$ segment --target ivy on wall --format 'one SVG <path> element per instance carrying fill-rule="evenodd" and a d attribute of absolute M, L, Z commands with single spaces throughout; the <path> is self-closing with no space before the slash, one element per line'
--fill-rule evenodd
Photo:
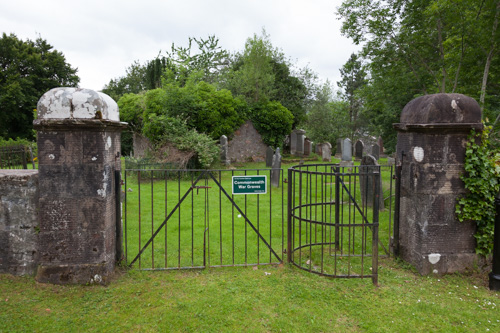
<path fill-rule="evenodd" d="M 459 221 L 475 221 L 477 225 L 477 230 L 475 236 L 477 242 L 476 247 L 476 252 L 485 256 L 491 254 L 493 250 L 493 240 L 496 209 L 495 204 L 495 198 L 500 189 L 500 152 L 492 151 L 489 147 L 489 134 L 491 130 L 491 126 L 486 126 L 482 133 L 477 133 L 473 130 L 469 136 L 466 148 L 465 167 L 465 172 L 461 177 L 467 190 L 467 194 L 458 199 L 456 210 L 457 217 Z"/>

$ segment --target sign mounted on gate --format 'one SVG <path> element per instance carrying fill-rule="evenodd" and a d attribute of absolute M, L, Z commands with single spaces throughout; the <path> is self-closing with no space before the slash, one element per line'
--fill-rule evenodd
<path fill-rule="evenodd" d="M 253 175 L 251 176 L 232 176 L 232 192 L 234 195 L 239 194 L 267 194 L 267 175 Z"/>

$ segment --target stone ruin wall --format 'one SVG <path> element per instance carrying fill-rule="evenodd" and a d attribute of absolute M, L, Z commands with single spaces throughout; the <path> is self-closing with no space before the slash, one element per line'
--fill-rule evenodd
<path fill-rule="evenodd" d="M 228 144 L 228 157 L 231 163 L 238 162 L 236 163 L 250 161 L 257 162 L 261 162 L 265 161 L 266 151 L 267 147 L 262 140 L 261 136 L 254 127 L 251 121 L 246 121 L 239 129 L 235 131 L 233 137 Z"/>

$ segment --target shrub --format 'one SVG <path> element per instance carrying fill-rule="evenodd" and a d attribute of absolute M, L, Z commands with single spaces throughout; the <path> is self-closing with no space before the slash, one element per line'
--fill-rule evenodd
<path fill-rule="evenodd" d="M 294 118 L 291 112 L 280 103 L 275 101 L 268 102 L 262 102 L 253 105 L 250 111 L 250 119 L 258 132 L 260 133 L 265 144 L 274 147 L 282 147 L 286 135 L 290 134 Z"/>

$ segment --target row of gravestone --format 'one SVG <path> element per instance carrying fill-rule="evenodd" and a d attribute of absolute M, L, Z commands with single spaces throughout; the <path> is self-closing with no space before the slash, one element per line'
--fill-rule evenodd
<path fill-rule="evenodd" d="M 353 153 L 356 160 L 360 160 L 366 155 L 372 155 L 378 161 L 382 152 L 383 154 L 383 143 L 380 137 L 376 143 L 369 145 L 365 145 L 362 140 L 357 140 L 354 146 L 354 152 L 353 149 L 351 139 L 348 138 L 344 139 L 337 139 L 337 156 L 341 158 L 342 161 L 352 161 Z"/>

